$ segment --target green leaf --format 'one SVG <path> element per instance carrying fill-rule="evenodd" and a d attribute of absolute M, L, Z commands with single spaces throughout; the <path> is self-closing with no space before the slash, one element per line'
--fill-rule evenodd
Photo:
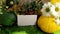
<path fill-rule="evenodd" d="M 2 9 L 0 9 L 0 14 L 3 14 Z"/>
<path fill-rule="evenodd" d="M 7 26 L 11 26 L 14 22 L 15 24 L 16 18 L 16 17 L 14 13 L 8 13 L 6 12 L 1 15 L 0 16 L 0 21 L 3 25 Z"/>
<path fill-rule="evenodd" d="M 60 30 L 55 32 L 53 33 L 55 34 L 60 34 Z"/>
<path fill-rule="evenodd" d="M 0 10 L 0 14 L 4 14 L 1 12 Z"/>
<path fill-rule="evenodd" d="M 27 32 L 25 31 L 22 31 L 18 32 L 14 32 L 11 34 L 27 34 Z"/>
<path fill-rule="evenodd" d="M 15 4 L 18 4 L 18 0 L 13 0 Z"/>

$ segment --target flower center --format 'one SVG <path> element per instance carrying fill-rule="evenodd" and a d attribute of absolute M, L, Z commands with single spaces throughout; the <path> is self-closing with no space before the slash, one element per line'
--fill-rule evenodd
<path fill-rule="evenodd" d="M 45 9 L 47 13 L 48 12 L 51 10 L 48 8 Z"/>
<path fill-rule="evenodd" d="M 58 6 L 57 8 L 56 6 L 55 11 L 58 12 L 59 10 Z"/>

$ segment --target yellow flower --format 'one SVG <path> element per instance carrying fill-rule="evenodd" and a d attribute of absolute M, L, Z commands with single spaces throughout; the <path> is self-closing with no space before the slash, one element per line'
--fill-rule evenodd
<path fill-rule="evenodd" d="M 60 0 L 57 1 L 60 2 Z"/>
<path fill-rule="evenodd" d="M 59 1 L 57 0 L 51 0 L 50 2 L 53 4 L 57 3 Z"/>
<path fill-rule="evenodd" d="M 58 3 L 60 3 L 60 0 L 51 0 L 50 2 L 53 4 Z"/>

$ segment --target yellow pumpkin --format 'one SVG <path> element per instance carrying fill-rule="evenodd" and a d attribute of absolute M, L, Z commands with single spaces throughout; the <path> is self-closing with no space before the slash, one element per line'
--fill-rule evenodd
<path fill-rule="evenodd" d="M 51 17 L 47 17 L 42 15 L 42 16 L 39 17 L 38 22 L 38 28 L 39 26 L 41 30 L 48 33 L 52 33 L 57 31 L 60 30 L 60 25 L 57 25 L 55 21 L 54 22 L 55 18 Z"/>

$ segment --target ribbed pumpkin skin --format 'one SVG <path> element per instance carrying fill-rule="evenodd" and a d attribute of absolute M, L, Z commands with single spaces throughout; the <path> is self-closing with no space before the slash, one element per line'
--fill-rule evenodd
<path fill-rule="evenodd" d="M 60 26 L 56 24 L 55 20 L 54 22 L 55 18 L 51 17 L 47 17 L 42 15 L 42 16 L 39 17 L 38 22 L 38 27 L 43 31 L 49 33 L 54 33 L 56 31 L 60 30 Z"/>

